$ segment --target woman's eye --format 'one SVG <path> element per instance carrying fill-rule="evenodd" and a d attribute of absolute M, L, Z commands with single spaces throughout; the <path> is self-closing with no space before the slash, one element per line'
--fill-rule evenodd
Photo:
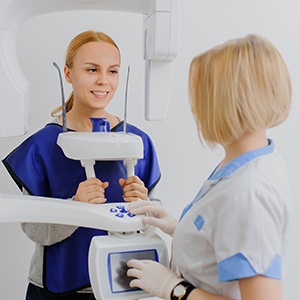
<path fill-rule="evenodd" d="M 95 68 L 90 68 L 89 67 L 88 72 L 97 72 L 97 69 Z"/>
<path fill-rule="evenodd" d="M 111 70 L 110 73 L 114 74 L 118 74 L 118 71 L 116 70 Z"/>

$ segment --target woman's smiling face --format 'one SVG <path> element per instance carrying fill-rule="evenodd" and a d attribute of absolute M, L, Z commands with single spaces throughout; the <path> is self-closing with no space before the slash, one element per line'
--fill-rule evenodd
<path fill-rule="evenodd" d="M 118 49 L 113 45 L 109 43 L 100 41 L 101 42 L 90 42 L 81 46 L 75 56 L 71 67 L 65 66 L 64 72 L 65 72 L 66 81 L 72 84 L 74 93 L 74 107 L 86 110 L 99 110 L 104 111 L 114 95 L 119 82 L 120 55 Z"/>

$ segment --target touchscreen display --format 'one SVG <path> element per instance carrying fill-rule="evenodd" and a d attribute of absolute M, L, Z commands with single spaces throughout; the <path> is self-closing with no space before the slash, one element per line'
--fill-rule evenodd
<path fill-rule="evenodd" d="M 127 269 L 128 271 L 127 262 L 131 259 L 148 259 L 158 261 L 158 257 L 157 252 L 154 248 L 149 250 L 133 251 L 109 253 L 108 256 L 108 267 L 109 275 L 108 273 L 112 293 L 127 292 L 125 291 L 137 290 L 137 288 L 130 288 L 129 283 L 133 278 L 126 275 Z"/>

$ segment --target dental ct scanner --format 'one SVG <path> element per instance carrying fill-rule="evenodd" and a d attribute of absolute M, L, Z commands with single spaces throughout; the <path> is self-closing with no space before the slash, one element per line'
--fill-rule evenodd
<path fill-rule="evenodd" d="M 16 47 L 16 40 L 21 27 L 28 19 L 40 15 L 64 11 L 101 10 L 139 13 L 143 15 L 143 38 L 142 43 L 145 62 L 145 120 L 161 120 L 165 119 L 167 111 L 173 74 L 174 59 L 176 58 L 178 45 L 179 13 L 179 0 L 0 0 L 0 82 L 1 86 L 0 97 L 6 101 L 0 101 L 1 118 L 0 123 L 0 137 L 16 136 L 26 134 L 29 124 L 29 101 L 30 97 L 27 80 L 24 75 L 19 64 Z M 21 121 L 10 124 L 12 119 Z M 160 82 L 164 82 L 164 88 L 161 88 Z"/>
<path fill-rule="evenodd" d="M 178 0 L 0 0 L 0 97 L 5 100 L 0 101 L 1 118 L 0 123 L 0 138 L 26 134 L 29 124 L 29 94 L 28 83 L 19 65 L 16 48 L 16 42 L 19 31 L 23 23 L 34 16 L 63 11 L 88 10 L 100 10 L 143 13 L 143 53 L 145 61 L 145 119 L 150 120 L 162 120 L 166 117 L 172 80 L 174 61 L 177 54 L 179 10 Z M 150 228 L 146 228 L 141 220 L 142 216 L 134 216 L 127 211 L 127 203 L 89 204 L 52 198 L 0 193 L 0 223 L 25 222 L 36 222 L 72 225 L 107 230 L 108 236 L 99 236 L 92 239 L 89 252 L 89 272 L 95 299 L 138 299 L 152 296 L 142 290 L 128 286 L 130 280 L 126 275 L 126 262 L 131 258 L 155 260 L 167 266 L 169 259 L 165 242 Z M 93 166 L 95 160 L 122 160 L 127 168 L 127 176 L 134 175 L 134 166 L 137 160 L 143 157 L 143 145 L 140 137 L 127 133 L 125 129 L 124 132 L 61 132 L 57 142 L 67 157 L 80 160 L 88 178 L 95 176 Z M 160 88 L 160 82 L 164 82 L 164 89 Z"/>

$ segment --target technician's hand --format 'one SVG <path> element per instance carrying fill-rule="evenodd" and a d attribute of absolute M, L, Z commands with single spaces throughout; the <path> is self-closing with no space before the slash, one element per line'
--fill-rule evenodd
<path fill-rule="evenodd" d="M 139 177 L 135 176 L 131 176 L 126 179 L 126 180 L 122 178 L 119 179 L 119 183 L 120 185 L 123 189 L 123 195 L 124 201 L 129 202 L 130 202 L 137 199 L 147 200 L 148 198 L 148 190 L 145 186 L 144 183 Z"/>
<path fill-rule="evenodd" d="M 97 178 L 93 177 L 95 178 L 90 178 L 85 181 L 81 182 L 78 187 L 76 194 L 74 198 L 75 201 L 86 202 L 96 204 L 98 204 L 106 202 L 107 200 L 105 197 L 105 189 L 108 187 L 109 183 L 107 182 L 103 182 Z"/>
<path fill-rule="evenodd" d="M 136 277 L 130 283 L 130 287 L 137 287 L 155 296 L 159 297 L 163 299 L 170 299 L 170 296 L 173 289 L 179 282 L 183 281 L 183 279 L 178 277 L 173 271 L 155 261 L 149 260 L 140 260 L 132 259 L 127 262 L 127 266 L 130 268 L 127 272 L 128 277 Z"/>
<path fill-rule="evenodd" d="M 167 211 L 163 206 L 158 203 L 149 201 L 136 200 L 129 204 L 127 208 L 130 213 L 137 215 L 146 214 L 146 216 L 142 218 L 143 223 L 157 227 L 166 233 L 172 236 L 178 223 L 177 219 L 167 212 Z"/>

